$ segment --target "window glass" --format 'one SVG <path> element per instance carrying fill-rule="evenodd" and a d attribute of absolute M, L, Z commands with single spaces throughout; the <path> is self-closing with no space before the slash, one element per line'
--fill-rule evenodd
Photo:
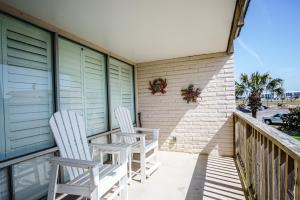
<path fill-rule="evenodd" d="M 5 167 L 4 169 L 0 169 L 0 199 L 3 200 L 9 200 L 9 191 L 8 182 L 9 184 L 8 177 L 8 171 Z"/>
<path fill-rule="evenodd" d="M 133 66 L 127 64 L 116 59 L 112 58 L 110 58 L 109 63 L 109 82 L 110 96 L 111 126 L 114 130 L 114 128 L 118 128 L 119 126 L 116 119 L 114 115 L 114 111 L 117 106 L 123 106 L 129 109 L 131 113 L 131 117 L 133 121 L 134 124 L 135 122 L 134 95 L 134 79 L 133 81 L 134 75 Z"/>
<path fill-rule="evenodd" d="M 13 176 L 13 185 L 15 193 L 15 200 L 32 200 L 39 199 L 47 195 L 48 188 L 50 176 L 49 177 L 51 166 L 48 160 L 53 157 L 53 154 L 48 154 L 43 156 L 32 159 L 18 164 L 13 166 L 12 170 Z"/>
<path fill-rule="evenodd" d="M 52 74 L 52 49 L 51 34 L 48 32 L 5 15 L 0 15 L 1 31 L 1 54 L 2 60 L 0 70 L 1 97 L 0 104 L 0 123 L 1 127 L 0 138 L 0 159 L 5 159 L 26 154 L 35 151 L 50 147 L 54 145 L 54 141 L 48 125 L 48 122 L 53 112 Z"/>

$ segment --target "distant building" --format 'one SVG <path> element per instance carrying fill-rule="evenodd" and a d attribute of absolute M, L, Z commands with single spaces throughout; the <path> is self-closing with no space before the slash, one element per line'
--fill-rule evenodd
<path fill-rule="evenodd" d="M 285 98 L 300 98 L 300 91 L 288 91 L 286 92 L 285 93 Z"/>
<path fill-rule="evenodd" d="M 274 99 L 274 95 L 269 93 L 265 93 L 261 95 L 262 98 L 267 99 Z"/>

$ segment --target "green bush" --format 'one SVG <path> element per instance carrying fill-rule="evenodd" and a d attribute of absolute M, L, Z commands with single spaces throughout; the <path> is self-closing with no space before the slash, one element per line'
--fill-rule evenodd
<path fill-rule="evenodd" d="M 290 112 L 284 120 L 283 118 L 283 123 L 281 128 L 286 131 L 299 131 L 300 129 L 300 107 L 295 107 L 297 108 L 289 108 Z"/>

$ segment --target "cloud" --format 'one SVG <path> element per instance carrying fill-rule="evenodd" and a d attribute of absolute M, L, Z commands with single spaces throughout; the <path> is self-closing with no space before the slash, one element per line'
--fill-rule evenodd
<path fill-rule="evenodd" d="M 265 66 L 261 58 L 256 51 L 249 47 L 241 38 L 241 37 L 237 39 L 237 43 L 246 51 L 255 58 L 258 63 L 259 63 L 260 67 L 264 68 Z"/>

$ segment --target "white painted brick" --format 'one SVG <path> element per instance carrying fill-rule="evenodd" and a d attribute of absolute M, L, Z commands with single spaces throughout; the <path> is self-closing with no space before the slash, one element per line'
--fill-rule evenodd
<path fill-rule="evenodd" d="M 229 56 L 205 59 L 192 59 L 189 57 L 165 61 L 137 65 L 137 75 L 138 111 L 142 113 L 142 123 L 144 127 L 160 128 L 160 146 L 161 150 L 179 151 L 217 155 L 233 156 L 233 135 L 232 114 L 235 108 L 234 81 L 234 69 L 233 58 Z M 193 84 L 197 87 L 201 88 L 202 92 L 196 103 L 192 103 L 188 104 L 182 100 L 181 89 L 186 88 L 189 84 Z M 148 82 L 156 78 L 166 78 L 168 84 L 167 89 L 167 93 L 163 95 L 152 95 L 148 89 Z M 176 145 L 172 140 L 173 135 L 177 137 Z"/>

